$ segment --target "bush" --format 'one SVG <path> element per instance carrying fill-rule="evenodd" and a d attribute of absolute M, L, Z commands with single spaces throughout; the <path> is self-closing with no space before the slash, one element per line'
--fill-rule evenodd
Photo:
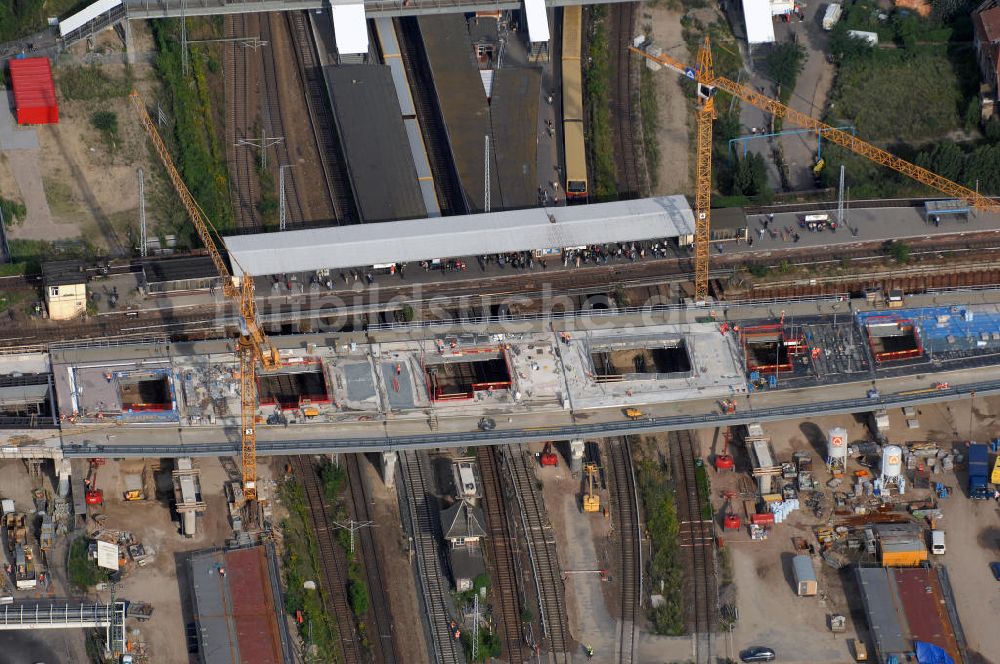
<path fill-rule="evenodd" d="M 26 215 L 26 207 L 23 203 L 19 203 L 0 196 L 0 212 L 2 212 L 4 222 L 8 228 L 25 219 Z"/>
<path fill-rule="evenodd" d="M 116 133 L 118 129 L 118 120 L 116 112 L 106 111 L 98 111 L 91 115 L 91 124 L 97 130 L 105 132 Z"/>
<path fill-rule="evenodd" d="M 72 586 L 82 592 L 86 592 L 90 588 L 108 579 L 108 572 L 102 568 L 98 567 L 95 562 L 88 559 L 87 554 L 89 540 L 81 538 L 73 542 L 70 549 L 67 568 L 69 580 Z"/>
<path fill-rule="evenodd" d="M 898 263 L 903 264 L 909 261 L 911 253 L 910 247 L 905 243 L 897 241 L 890 241 L 886 246 L 885 251 L 890 256 Z"/>
<path fill-rule="evenodd" d="M 663 604 L 650 610 L 648 614 L 656 634 L 678 636 L 684 633 L 683 573 L 681 568 L 678 538 L 680 528 L 672 488 L 667 480 L 665 468 L 646 459 L 638 465 L 638 483 L 652 548 L 649 564 L 650 585 L 654 592 L 661 594 L 664 598 Z"/>

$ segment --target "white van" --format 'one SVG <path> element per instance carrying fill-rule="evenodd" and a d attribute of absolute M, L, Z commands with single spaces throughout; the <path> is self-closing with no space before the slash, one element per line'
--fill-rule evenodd
<path fill-rule="evenodd" d="M 932 553 L 938 555 L 946 553 L 945 532 L 941 530 L 931 530 L 931 549 Z"/>

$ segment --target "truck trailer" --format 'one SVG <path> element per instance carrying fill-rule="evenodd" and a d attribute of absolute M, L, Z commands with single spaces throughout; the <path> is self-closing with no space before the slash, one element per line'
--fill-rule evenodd
<path fill-rule="evenodd" d="M 973 443 L 968 447 L 968 490 L 970 498 L 980 500 L 991 498 L 993 494 L 989 486 L 989 478 L 990 474 L 988 445 Z"/>
<path fill-rule="evenodd" d="M 832 30 L 841 17 L 842 11 L 842 6 L 838 3 L 832 3 L 827 6 L 822 22 L 822 26 L 824 30 L 828 31 Z"/>

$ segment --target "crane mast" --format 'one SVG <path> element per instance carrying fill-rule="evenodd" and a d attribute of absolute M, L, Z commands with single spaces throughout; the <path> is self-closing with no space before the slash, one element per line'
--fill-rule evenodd
<path fill-rule="evenodd" d="M 698 86 L 698 111 L 697 122 L 695 215 L 696 219 L 695 240 L 695 300 L 702 303 L 707 299 L 709 270 L 712 137 L 712 122 L 715 118 L 714 95 L 717 90 L 722 90 L 754 106 L 803 128 L 814 130 L 828 140 L 844 147 L 874 162 L 888 167 L 949 196 L 967 201 L 971 206 L 984 211 L 1000 212 L 1000 202 L 896 156 L 861 139 L 793 109 L 746 86 L 714 73 L 709 39 L 707 35 L 698 51 L 698 68 L 693 68 L 666 54 L 654 55 L 630 45 L 629 49 L 650 60 L 675 71 L 696 82 Z"/>
<path fill-rule="evenodd" d="M 240 279 L 235 279 L 213 238 L 219 234 L 208 220 L 183 181 L 138 92 L 132 91 L 130 99 L 140 121 L 162 162 L 175 189 L 191 219 L 197 233 L 208 252 L 223 283 L 224 295 L 238 305 L 241 328 L 236 350 L 239 359 L 241 407 L 241 449 L 243 490 L 246 500 L 252 501 L 257 499 L 256 442 L 256 422 L 259 403 L 256 382 L 256 365 L 258 361 L 266 372 L 276 369 L 279 364 L 278 351 L 269 341 L 259 324 L 254 296 L 254 284 L 252 276 L 241 270 Z"/>

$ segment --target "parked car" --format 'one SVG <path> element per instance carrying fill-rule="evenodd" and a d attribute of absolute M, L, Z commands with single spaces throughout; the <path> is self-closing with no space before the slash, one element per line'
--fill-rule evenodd
<path fill-rule="evenodd" d="M 776 655 L 774 650 L 767 647 L 756 646 L 743 650 L 740 654 L 740 660 L 743 662 L 770 662 L 776 660 Z"/>
<path fill-rule="evenodd" d="M 996 580 L 1000 581 L 1000 562 L 990 562 L 990 568 Z"/>

